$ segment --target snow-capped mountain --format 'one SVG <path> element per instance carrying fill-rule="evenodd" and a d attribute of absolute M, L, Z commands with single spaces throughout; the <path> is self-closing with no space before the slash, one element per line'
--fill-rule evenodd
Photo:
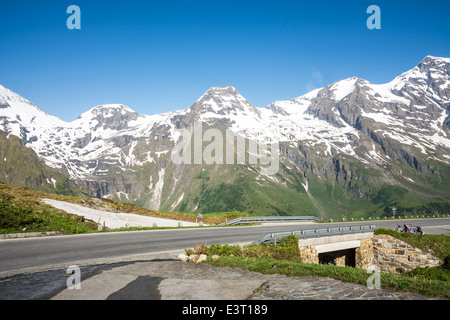
<path fill-rule="evenodd" d="M 450 59 L 428 56 L 415 67 L 385 84 L 373 84 L 366 80 L 354 77 L 336 82 L 288 101 L 277 101 L 264 108 L 256 108 L 231 86 L 209 88 L 199 99 L 186 109 L 154 115 L 141 115 L 126 106 L 117 104 L 96 106 L 69 123 L 47 114 L 32 103 L 0 85 L 0 130 L 17 136 L 43 159 L 47 165 L 64 173 L 93 195 L 134 202 L 153 209 L 176 210 L 197 212 L 234 210 L 251 211 L 263 214 L 298 214 L 302 212 L 320 215 L 340 216 L 352 213 L 366 216 L 368 211 L 382 213 L 391 205 L 412 197 L 436 197 L 447 206 L 450 187 Z M 278 142 L 280 146 L 280 170 L 276 176 L 263 175 L 257 167 L 249 165 L 174 165 L 169 155 L 180 138 L 180 129 L 192 130 L 194 121 L 201 121 L 208 127 L 231 130 L 236 134 L 261 143 Z M 371 202 L 370 206 L 362 205 L 359 201 Z"/>

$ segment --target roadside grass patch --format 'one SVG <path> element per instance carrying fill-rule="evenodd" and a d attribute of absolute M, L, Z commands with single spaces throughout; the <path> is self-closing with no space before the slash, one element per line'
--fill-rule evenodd
<path fill-rule="evenodd" d="M 289 236 L 282 238 L 277 245 L 271 244 L 267 244 L 244 246 L 243 247 L 236 245 L 213 245 L 206 247 L 205 245 L 199 244 L 193 249 L 186 249 L 186 255 L 197 254 L 215 255 L 224 256 L 238 256 L 245 257 L 268 258 L 291 261 L 300 259 L 300 254 L 298 248 L 298 238 L 293 235 L 289 235 Z"/>
<path fill-rule="evenodd" d="M 195 253 L 202 253 L 208 255 L 207 263 L 216 266 L 226 266 L 237 267 L 265 274 L 281 274 L 294 277 L 310 276 L 327 277 L 355 284 L 366 285 L 368 278 L 373 274 L 365 270 L 351 267 L 345 267 L 326 264 L 310 264 L 301 262 L 298 246 L 298 238 L 292 235 L 281 239 L 278 245 L 269 244 L 246 246 L 242 247 L 234 245 L 210 245 L 209 247 L 197 244 Z M 381 289 L 405 291 L 438 298 L 450 299 L 450 283 L 449 278 L 450 258 L 447 258 L 443 266 L 432 268 L 418 268 L 402 275 L 380 272 Z M 442 241 L 447 242 L 449 237 L 435 237 L 429 234 L 430 238 L 426 247 L 437 248 L 443 247 L 442 243 L 432 243 Z M 212 255 L 220 255 L 219 259 L 214 261 L 210 259 Z M 194 252 L 186 250 L 188 255 Z"/>

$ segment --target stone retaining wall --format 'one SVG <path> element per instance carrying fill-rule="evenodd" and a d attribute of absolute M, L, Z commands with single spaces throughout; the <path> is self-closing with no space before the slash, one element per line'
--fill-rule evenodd
<path fill-rule="evenodd" d="M 320 263 L 319 262 L 319 258 L 317 250 L 315 246 L 300 246 L 299 249 L 302 262 L 316 264 Z"/>
<path fill-rule="evenodd" d="M 427 252 L 423 251 L 408 244 L 396 238 L 389 235 L 376 235 L 372 240 L 373 246 L 374 262 L 380 269 L 380 271 L 394 273 L 403 273 L 419 267 L 435 267 L 441 265 L 442 261 Z"/>

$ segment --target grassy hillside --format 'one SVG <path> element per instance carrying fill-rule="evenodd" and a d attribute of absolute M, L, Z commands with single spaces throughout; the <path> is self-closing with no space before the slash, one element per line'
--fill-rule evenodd
<path fill-rule="evenodd" d="M 82 217 L 76 215 L 65 213 L 64 211 L 56 209 L 40 201 L 38 197 L 55 196 L 23 187 L 8 185 L 0 182 L 0 233 L 34 232 L 53 231 L 59 231 L 67 233 L 83 233 L 97 231 L 97 224 L 91 221 L 82 222 Z"/>
<path fill-rule="evenodd" d="M 46 165 L 32 149 L 25 146 L 19 138 L 13 135 L 9 135 L 0 130 L 0 180 L 10 184 L 24 186 L 43 191 L 67 195 L 82 195 L 87 193 L 80 189 L 64 175 Z"/>
<path fill-rule="evenodd" d="M 88 221 L 82 222 L 82 217 L 75 215 L 66 213 L 62 210 L 56 209 L 40 200 L 46 198 L 69 202 L 82 205 L 90 204 L 92 198 L 59 195 L 31 189 L 24 187 L 11 185 L 0 182 L 0 233 L 32 232 L 53 231 L 60 231 L 70 233 L 83 233 L 97 231 L 97 224 L 92 221 Z M 196 214 L 173 212 L 166 212 L 149 210 L 130 203 L 115 201 L 107 199 L 100 199 L 101 206 L 107 211 L 130 213 L 163 218 L 194 222 L 196 221 Z M 243 216 L 248 216 L 250 214 L 234 211 L 232 212 L 222 212 L 207 214 L 203 214 L 204 218 L 201 220 L 206 224 L 217 224 Z"/>
<path fill-rule="evenodd" d="M 185 212 L 202 212 L 241 211 L 261 216 L 312 215 L 325 218 L 339 219 L 343 218 L 350 219 L 383 217 L 392 215 L 392 207 L 396 207 L 398 216 L 445 214 L 450 213 L 450 196 L 439 192 L 432 192 L 424 187 L 417 190 L 399 185 L 388 184 L 377 172 L 359 167 L 355 163 L 350 163 L 346 179 L 339 176 L 321 175 L 307 173 L 306 177 L 294 170 L 289 170 L 281 164 L 280 172 L 272 176 L 262 176 L 250 167 L 209 168 L 205 168 L 189 179 L 189 183 L 182 191 L 185 197 L 175 209 Z M 181 191 L 171 198 L 171 204 L 180 196 Z"/>

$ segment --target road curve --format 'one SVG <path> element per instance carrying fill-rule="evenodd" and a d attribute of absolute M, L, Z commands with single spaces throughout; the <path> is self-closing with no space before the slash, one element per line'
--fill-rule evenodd
<path fill-rule="evenodd" d="M 138 255 L 190 248 L 199 243 L 207 244 L 248 243 L 268 233 L 297 230 L 356 225 L 374 225 L 378 228 L 394 228 L 398 225 L 409 224 L 422 226 L 426 233 L 433 233 L 450 235 L 450 218 L 438 218 L 434 219 L 388 220 L 359 222 L 331 223 L 272 224 L 268 225 L 213 228 L 175 229 L 102 233 L 34 238 L 0 240 L 0 277 L 13 274 L 39 270 L 59 266 L 80 265 L 90 260 L 111 259 L 127 256 Z"/>

